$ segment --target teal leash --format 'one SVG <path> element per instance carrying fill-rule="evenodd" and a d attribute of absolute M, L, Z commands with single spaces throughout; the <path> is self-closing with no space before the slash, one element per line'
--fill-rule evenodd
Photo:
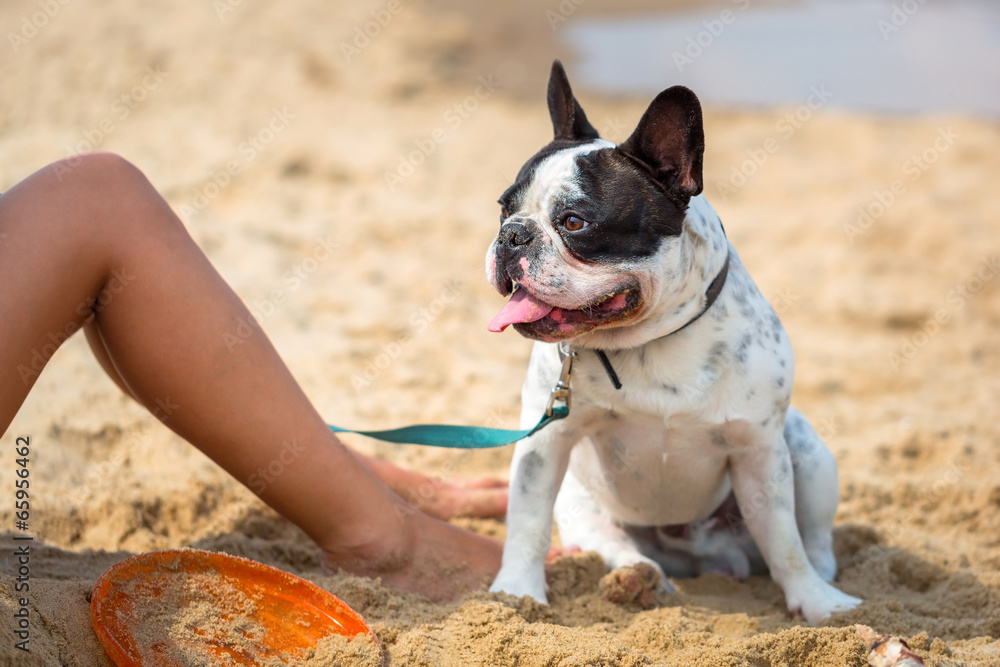
<path fill-rule="evenodd" d="M 538 424 L 527 430 L 514 430 L 469 426 L 430 424 L 413 425 L 394 429 L 370 431 L 355 430 L 328 425 L 334 433 L 352 433 L 392 443 L 413 444 L 458 449 L 484 449 L 505 446 L 526 438 L 556 421 L 566 418 L 569 414 L 571 399 L 569 383 L 575 352 L 560 345 L 559 350 L 563 363 L 559 379 L 551 391 L 546 410 Z"/>
<path fill-rule="evenodd" d="M 557 407 L 548 415 L 544 415 L 537 425 L 530 429 L 520 430 L 497 429 L 484 427 L 436 424 L 421 424 L 386 430 L 368 431 L 348 429 L 330 425 L 329 428 L 336 433 L 353 433 L 388 442 L 404 444 L 413 444 L 456 449 L 484 449 L 500 447 L 512 444 L 533 434 L 555 421 L 565 418 L 568 414 L 567 407 Z"/>

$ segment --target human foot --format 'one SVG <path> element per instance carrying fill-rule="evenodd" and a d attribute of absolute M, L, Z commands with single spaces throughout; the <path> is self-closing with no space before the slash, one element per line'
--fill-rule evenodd
<path fill-rule="evenodd" d="M 478 478 L 446 480 L 440 477 L 433 477 L 399 467 L 392 463 L 354 451 L 354 455 L 387 486 L 414 508 L 443 521 L 458 517 L 497 518 L 506 515 L 508 494 L 507 481 L 488 478 Z"/>
<path fill-rule="evenodd" d="M 393 517 L 383 517 L 386 527 L 393 526 L 381 536 L 365 545 L 346 547 L 327 547 L 323 549 L 322 564 L 330 573 L 341 569 L 356 575 L 381 579 L 386 586 L 420 594 L 435 602 L 453 599 L 462 594 L 478 590 L 494 578 L 501 564 L 502 542 L 435 519 L 413 509 L 407 508 Z"/>
<path fill-rule="evenodd" d="M 502 480 L 486 478 L 465 479 L 460 478 L 442 482 L 435 481 L 434 494 L 426 498 L 424 494 L 425 487 L 421 487 L 418 494 L 411 493 L 405 496 L 415 507 L 436 518 L 444 520 L 461 517 L 488 518 L 502 518 L 507 512 L 508 492 L 507 483 Z"/>

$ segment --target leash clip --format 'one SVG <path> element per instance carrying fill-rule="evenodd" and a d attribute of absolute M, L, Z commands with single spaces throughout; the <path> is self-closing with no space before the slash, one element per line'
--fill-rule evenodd
<path fill-rule="evenodd" d="M 565 405 L 567 412 L 571 409 L 571 400 L 570 378 L 572 370 L 573 359 L 576 355 L 576 352 L 563 342 L 558 345 L 559 354 L 562 361 L 562 366 L 559 379 L 551 391 L 545 412 L 546 417 L 552 417 L 557 402 L 561 402 Z"/>

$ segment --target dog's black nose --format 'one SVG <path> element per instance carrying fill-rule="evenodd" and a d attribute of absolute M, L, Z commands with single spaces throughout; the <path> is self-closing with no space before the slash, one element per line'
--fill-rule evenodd
<path fill-rule="evenodd" d="M 520 246 L 528 244 L 535 238 L 535 234 L 534 230 L 519 222 L 507 222 L 501 226 L 497 239 L 499 245 L 508 245 L 512 247 Z"/>

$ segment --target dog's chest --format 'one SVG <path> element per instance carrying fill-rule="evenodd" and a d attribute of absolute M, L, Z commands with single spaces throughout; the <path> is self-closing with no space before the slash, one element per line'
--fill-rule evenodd
<path fill-rule="evenodd" d="M 583 416 L 582 439 L 573 450 L 570 465 L 574 474 L 616 519 L 636 525 L 656 525 L 685 523 L 707 516 L 720 504 L 730 490 L 727 472 L 727 448 L 719 437 L 719 428 L 699 406 L 698 375 L 694 369 L 680 369 L 677 374 L 648 371 L 651 359 L 642 359 L 637 352 L 613 354 L 610 359 L 624 386 L 617 391 L 594 352 L 581 351 L 574 372 L 574 410 Z M 638 370 L 639 364 L 646 364 L 646 370 Z M 682 376 L 693 379 L 682 382 Z"/>

